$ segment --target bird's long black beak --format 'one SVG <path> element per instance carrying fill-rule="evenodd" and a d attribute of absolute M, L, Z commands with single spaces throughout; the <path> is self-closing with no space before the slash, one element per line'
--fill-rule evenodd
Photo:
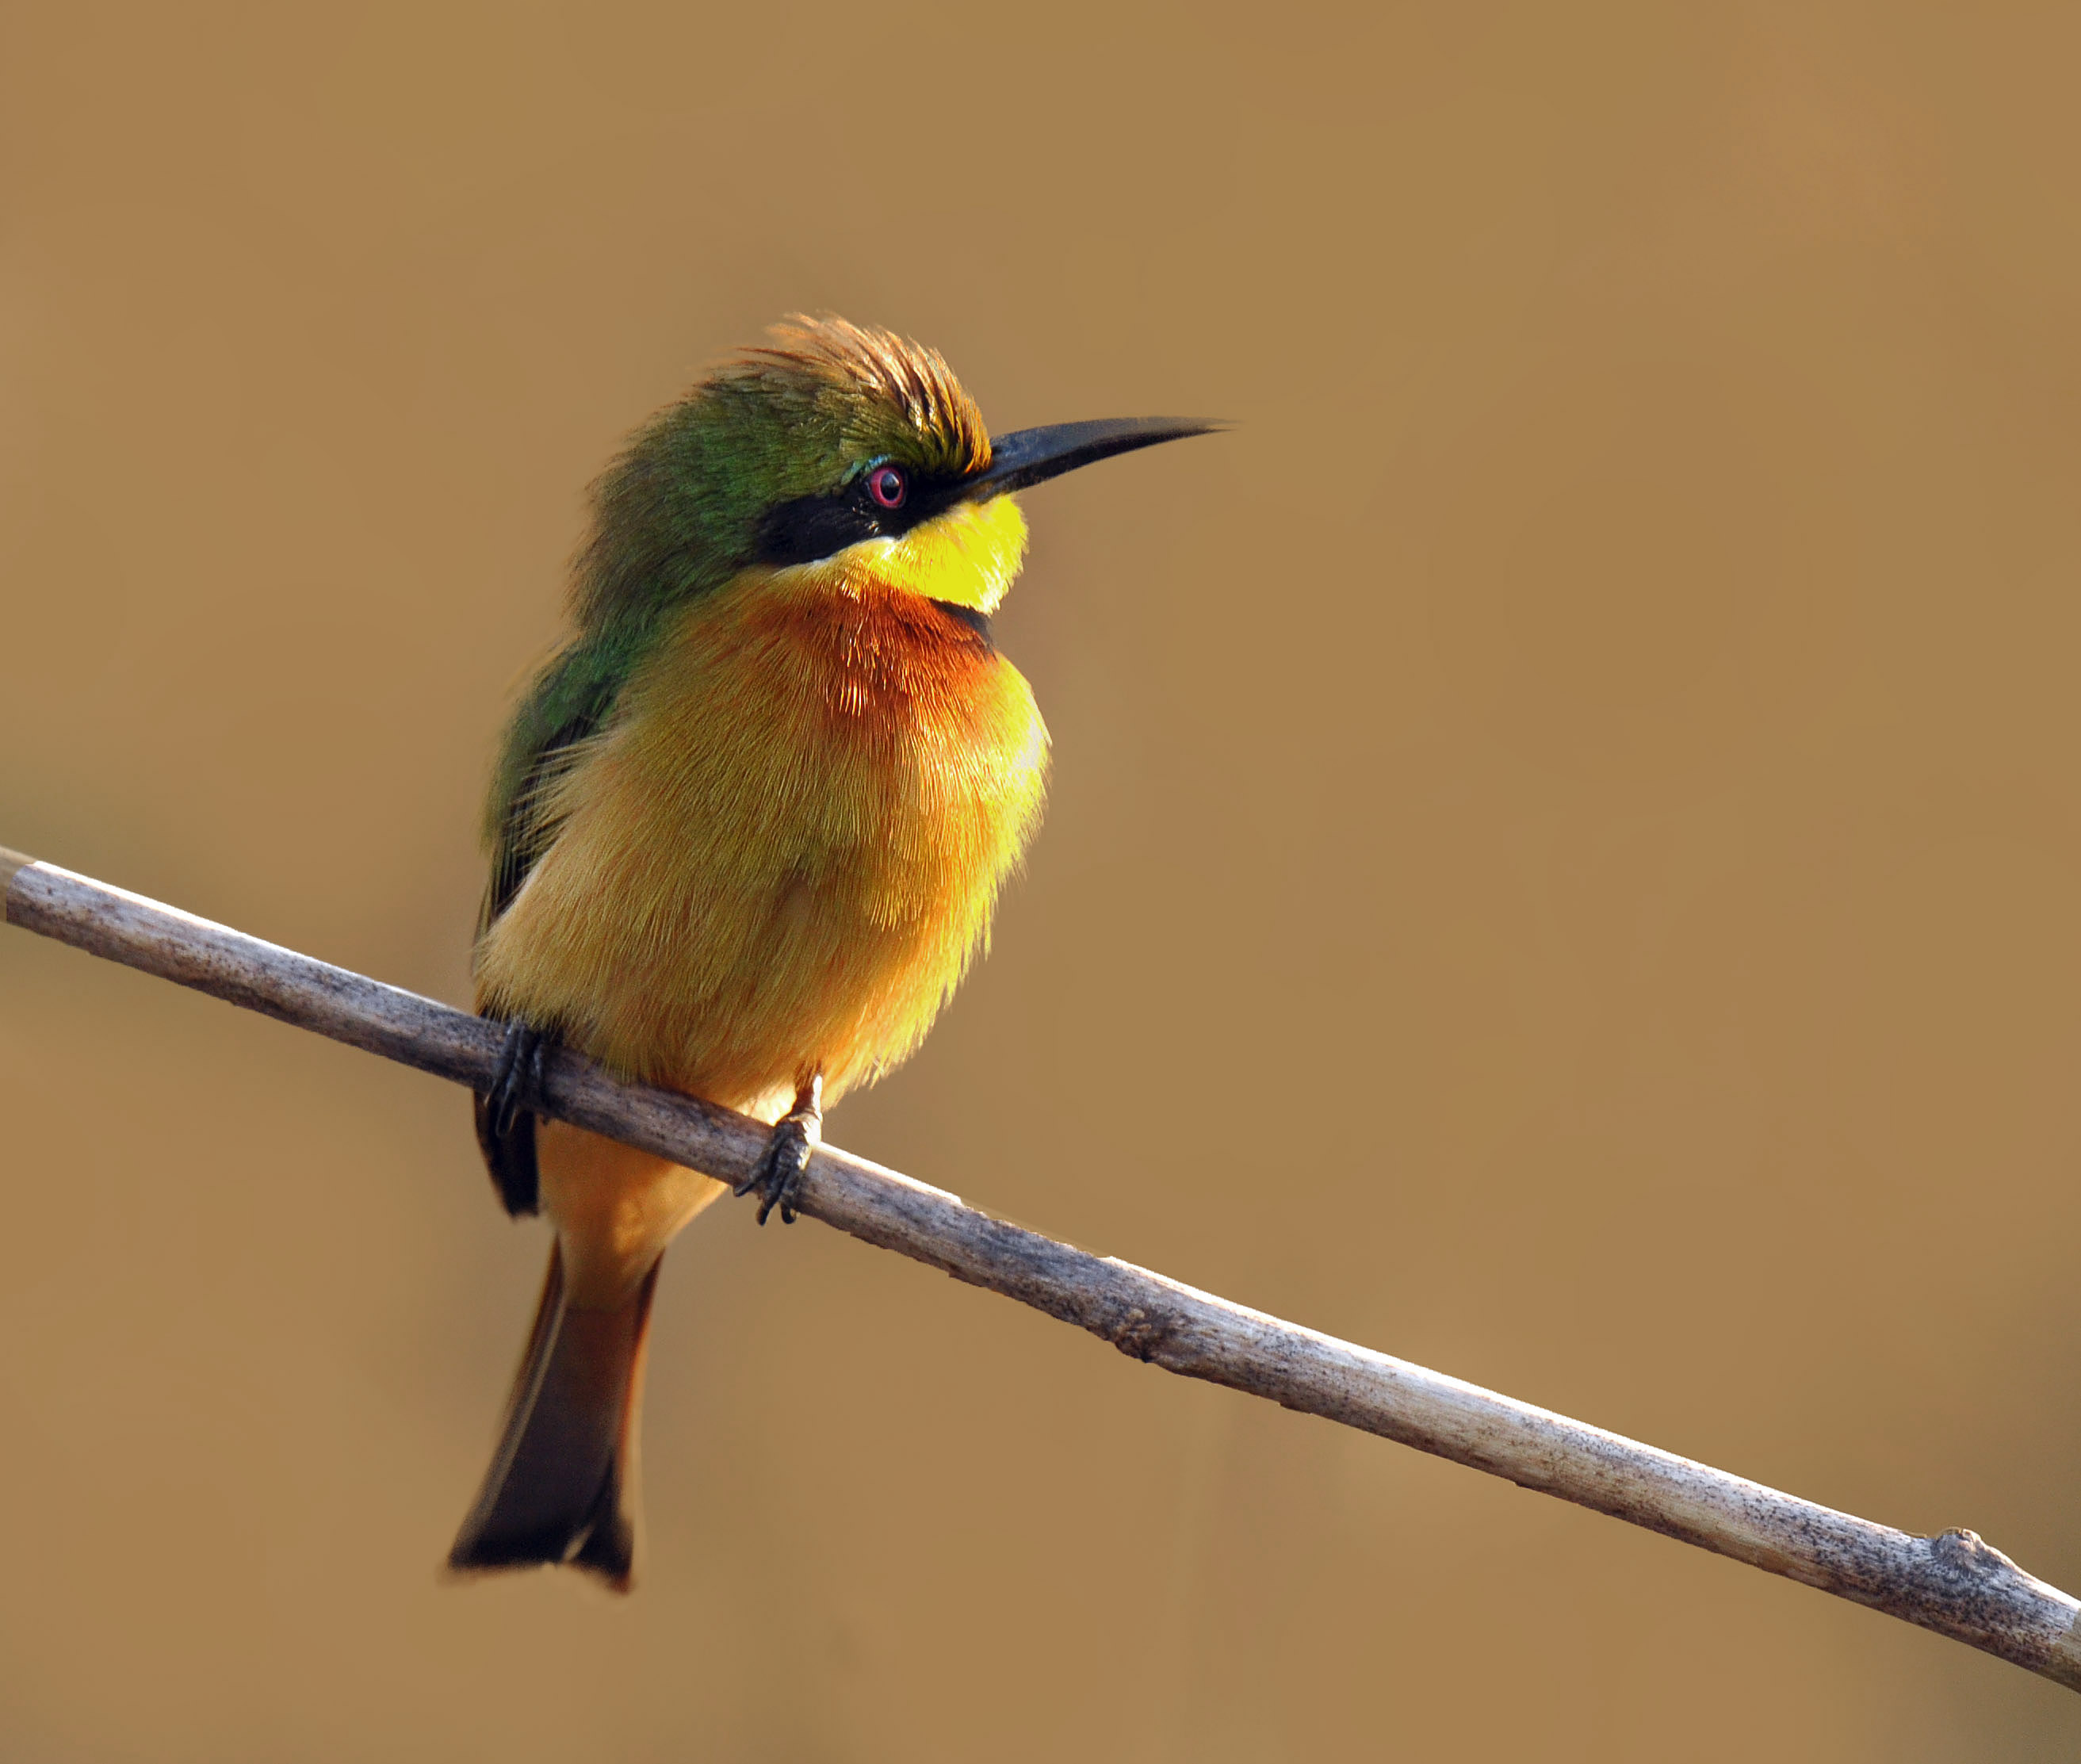
<path fill-rule="evenodd" d="M 962 499 L 980 500 L 1028 487 L 1075 469 L 1113 456 L 1172 440 L 1217 432 L 1227 426 L 1220 421 L 1165 418 L 1139 418 L 1075 422 L 1020 430 L 993 439 L 991 463 L 984 471 L 961 482 Z"/>

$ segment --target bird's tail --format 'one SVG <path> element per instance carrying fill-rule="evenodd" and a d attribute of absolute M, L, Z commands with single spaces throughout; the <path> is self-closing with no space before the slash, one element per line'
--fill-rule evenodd
<path fill-rule="evenodd" d="M 565 1563 L 601 1575 L 616 1590 L 627 1591 L 632 1575 L 637 1501 L 637 1423 L 641 1402 L 645 1344 L 658 1265 L 656 1262 L 628 1301 L 616 1310 L 581 1309 L 568 1305 L 561 1246 L 553 1251 L 540 1304 L 512 1392 L 500 1441 L 481 1488 L 449 1552 L 448 1567 L 464 1572 Z"/>

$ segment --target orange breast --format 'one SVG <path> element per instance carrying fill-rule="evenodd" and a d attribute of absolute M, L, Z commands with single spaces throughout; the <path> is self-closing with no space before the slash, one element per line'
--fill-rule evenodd
<path fill-rule="evenodd" d="M 615 726 L 561 785 L 562 832 L 480 949 L 479 991 L 488 1008 L 560 1025 L 576 1043 L 620 1070 L 771 1118 L 812 1071 L 824 1073 L 827 1098 L 901 1059 L 916 1046 L 986 936 L 990 908 L 1040 817 L 1047 735 L 1026 683 L 980 634 L 938 604 L 891 587 L 857 563 L 754 574 L 689 608 L 627 692 Z"/>

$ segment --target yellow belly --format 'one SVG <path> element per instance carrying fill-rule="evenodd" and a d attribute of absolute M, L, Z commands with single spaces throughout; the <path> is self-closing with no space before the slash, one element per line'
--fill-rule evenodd
<path fill-rule="evenodd" d="M 480 1007 L 561 1028 L 570 1042 L 617 1071 L 773 1119 L 811 1073 L 822 1072 L 828 1101 L 913 1050 L 986 938 L 991 907 L 1040 817 L 1047 735 L 1024 680 L 986 642 L 934 604 L 878 581 L 855 563 L 752 575 L 684 611 L 625 693 L 615 723 L 557 785 L 561 831 L 477 953 Z"/>

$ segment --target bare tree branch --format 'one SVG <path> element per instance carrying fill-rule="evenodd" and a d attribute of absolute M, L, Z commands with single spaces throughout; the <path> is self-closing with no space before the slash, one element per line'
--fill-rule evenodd
<path fill-rule="evenodd" d="M 1132 1357 L 1385 1437 L 1780 1575 L 1967 1643 L 2072 1688 L 2081 1689 L 2081 1602 L 2028 1574 L 1967 1530 L 1919 1538 L 1828 1509 L 1393 1358 L 1271 1317 L 1112 1258 L 1102 1258 L 985 1215 L 950 1194 L 826 1146 L 811 1161 L 797 1205 L 803 1214 L 1084 1328 Z M 6 921 L 464 1085 L 486 1086 L 502 1038 L 496 1025 L 75 874 L 0 849 Z M 549 1114 L 729 1181 L 750 1171 L 767 1130 L 750 1119 L 675 1093 L 621 1084 L 567 1050 L 550 1063 L 544 1099 Z"/>

